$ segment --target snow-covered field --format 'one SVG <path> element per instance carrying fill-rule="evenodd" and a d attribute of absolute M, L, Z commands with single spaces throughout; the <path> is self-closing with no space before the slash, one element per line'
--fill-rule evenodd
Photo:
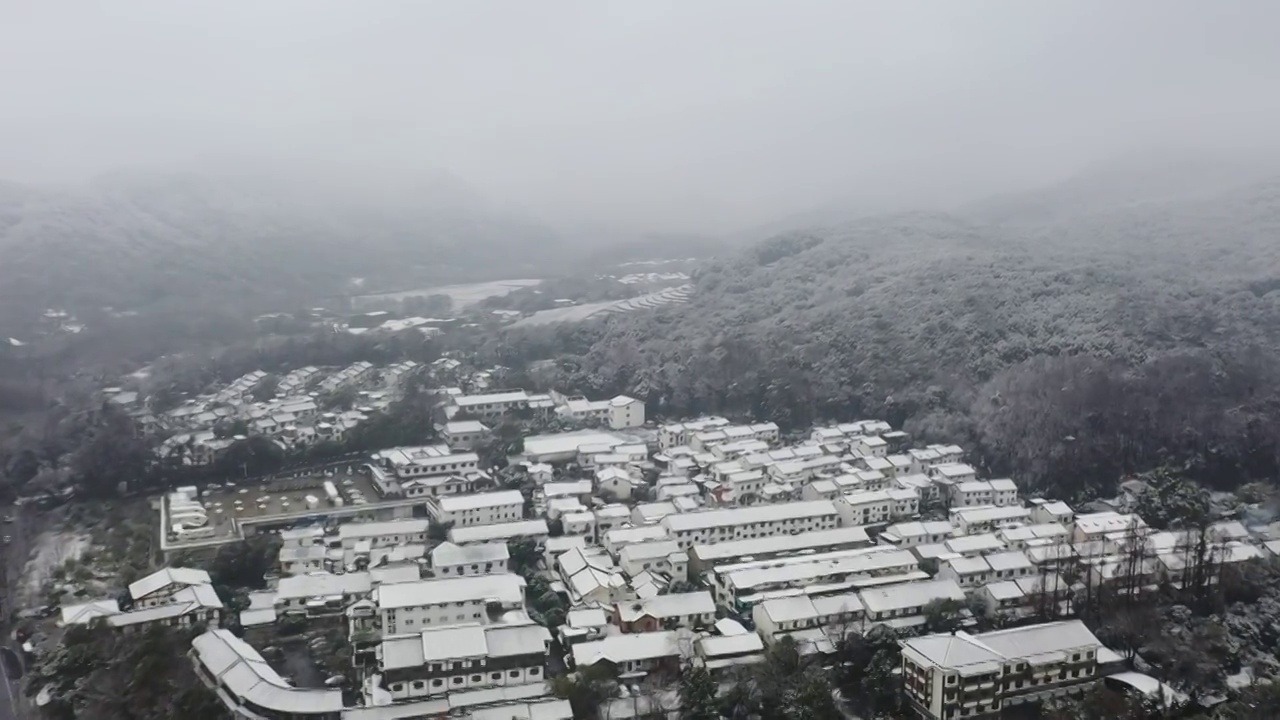
<path fill-rule="evenodd" d="M 448 295 L 452 301 L 454 310 L 462 309 L 490 297 L 504 296 L 520 288 L 535 286 L 541 283 L 541 279 L 513 279 L 497 281 L 433 287 L 394 292 L 368 294 L 352 297 L 352 303 L 356 308 L 383 301 L 393 301 L 397 302 L 414 297 L 428 297 L 434 295 Z"/>
<path fill-rule="evenodd" d="M 692 285 L 683 285 L 624 300 L 595 303 L 541 311 L 513 323 L 511 327 L 530 327 L 562 322 L 578 322 L 601 316 L 654 308 L 667 304 L 687 302 L 692 292 Z"/>

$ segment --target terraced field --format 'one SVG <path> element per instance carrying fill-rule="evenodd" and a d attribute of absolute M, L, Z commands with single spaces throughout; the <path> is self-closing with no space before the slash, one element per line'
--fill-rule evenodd
<path fill-rule="evenodd" d="M 693 290 L 692 285 L 686 284 L 623 300 L 587 304 L 541 311 L 513 323 L 511 327 L 530 327 L 562 322 L 579 322 L 604 316 L 655 308 L 667 304 L 687 302 Z"/>

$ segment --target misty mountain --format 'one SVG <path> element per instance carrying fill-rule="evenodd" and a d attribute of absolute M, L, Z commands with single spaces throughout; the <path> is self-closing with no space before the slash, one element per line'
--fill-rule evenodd
<path fill-rule="evenodd" d="M 392 288 L 444 280 L 521 275 L 546 268 L 557 254 L 559 241 L 553 232 L 519 211 L 497 205 L 447 175 L 381 181 L 338 174 L 271 171 L 155 174 L 119 172 L 74 189 L 52 189 L 0 184 L 0 306 L 8 322 L 22 321 L 46 307 L 143 309 L 158 303 L 232 303 L 248 309 L 279 309 L 282 303 L 309 301 L 341 293 L 355 277 L 365 278 L 365 287 Z"/>
<path fill-rule="evenodd" d="M 912 213 L 873 217 L 824 230 L 784 234 L 706 265 L 694 277 L 696 292 L 688 304 L 609 320 L 596 326 L 561 330 L 553 342 L 535 339 L 535 347 L 568 348 L 562 363 L 578 385 L 600 393 L 626 391 L 643 393 L 654 410 L 674 416 L 713 412 L 774 419 L 793 428 L 828 419 L 883 417 L 924 437 L 963 439 L 979 448 L 988 469 L 1073 493 L 1081 482 L 1105 485 L 1120 474 L 1167 460 L 1194 465 L 1220 486 L 1280 469 L 1280 371 L 1272 360 L 1280 349 L 1280 184 L 1272 180 L 1196 200 L 1113 205 L 1060 220 L 994 222 L 978 214 Z M 1072 456 L 1061 445 L 1068 436 L 1092 443 Z M 1026 205 L 1040 208 L 1046 200 L 1037 194 Z"/>

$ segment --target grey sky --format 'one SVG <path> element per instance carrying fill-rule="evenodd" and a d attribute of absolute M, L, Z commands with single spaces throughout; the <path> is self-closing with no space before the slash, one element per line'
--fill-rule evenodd
<path fill-rule="evenodd" d="M 448 169 L 488 194 L 519 204 L 558 225 L 725 232 L 845 196 L 873 202 L 957 199 L 1049 180 L 1106 155 L 1149 146 L 1238 147 L 1270 142 L 1280 116 L 1280 46 L 1274 40 L 1280 5 L 1269 0 L 858 2 L 851 0 L 722 0 L 371 2 L 308 0 L 193 2 L 118 0 L 114 2 L 11 0 L 0 5 L 0 177 L 36 181 L 72 180 L 121 166 L 172 164 L 225 155 L 320 159 L 387 172 L 424 167 Z"/>

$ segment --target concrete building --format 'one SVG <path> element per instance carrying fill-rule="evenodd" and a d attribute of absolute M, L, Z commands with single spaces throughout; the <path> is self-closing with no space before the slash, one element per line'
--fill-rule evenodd
<path fill-rule="evenodd" d="M 513 610 L 523 610 L 525 582 L 520 576 L 512 574 L 494 574 L 430 580 L 384 585 L 375 589 L 371 595 L 384 636 L 419 632 L 424 629 L 447 625 L 475 623 L 488 625 L 494 616 Z"/>
<path fill-rule="evenodd" d="M 812 531 L 788 536 L 783 543 L 772 537 L 695 545 L 689 552 L 691 573 L 700 574 L 719 566 L 728 565 L 750 560 L 763 560 L 812 553 L 820 553 L 869 547 L 872 542 L 863 527 L 842 527 L 833 529 Z"/>
<path fill-rule="evenodd" d="M 682 628 L 708 628 L 715 622 L 716 606 L 710 591 L 659 595 L 644 599 L 623 601 L 614 606 L 613 621 L 623 633 L 643 633 Z"/>
<path fill-rule="evenodd" d="M 164 568 L 130 584 L 128 589 L 134 608 L 143 609 L 169 604 L 174 595 L 186 588 L 202 585 L 211 585 L 211 578 L 205 570 L 192 568 Z"/>
<path fill-rule="evenodd" d="M 441 428 L 441 436 L 452 451 L 469 451 L 484 443 L 488 439 L 490 430 L 484 423 L 475 420 L 450 421 Z"/>
<path fill-rule="evenodd" d="M 663 539 L 655 541 L 630 544 L 623 546 L 618 554 L 619 567 L 629 576 L 634 577 L 645 571 L 657 572 L 668 576 L 674 581 L 687 582 L 689 576 L 688 572 L 689 556 L 675 541 Z"/>
<path fill-rule="evenodd" d="M 614 635 L 598 641 L 578 643 L 573 646 L 572 655 L 575 667 L 583 669 L 603 662 L 616 671 L 621 678 L 641 677 L 661 671 L 673 673 L 678 672 L 682 655 L 680 635 L 675 631 Z"/>
<path fill-rule="evenodd" d="M 437 522 L 450 525 L 455 528 L 490 525 L 517 521 L 523 518 L 524 497 L 517 489 L 466 495 L 436 497 L 427 499 L 427 510 Z"/>
<path fill-rule="evenodd" d="M 755 605 L 752 610 L 752 617 L 759 634 L 769 645 L 779 637 L 793 632 L 818 628 L 832 628 L 839 631 L 845 628 L 862 628 L 863 605 L 856 592 L 815 597 L 803 594 L 766 600 Z"/>
<path fill-rule="evenodd" d="M 425 630 L 420 633 L 385 638 L 376 650 L 378 671 L 386 688 L 396 702 L 465 691 L 544 682 L 551 635 L 547 629 L 537 624 L 493 625 L 466 624 Z"/>
<path fill-rule="evenodd" d="M 914 709 L 924 717 L 939 720 L 954 718 L 998 715 L 1010 706 L 1083 692 L 1097 680 L 1098 652 L 1105 649 L 1081 621 L 1072 620 L 972 635 L 963 631 L 952 634 L 930 635 L 901 641 L 904 694 Z"/>
<path fill-rule="evenodd" d="M 515 539 L 528 538 L 540 544 L 546 541 L 549 536 L 548 526 L 544 519 L 536 519 L 466 527 L 454 527 L 449 530 L 448 540 L 456 544 L 463 545 L 492 542 L 508 542 Z"/>
<path fill-rule="evenodd" d="M 696 545 L 786 535 L 796 535 L 817 530 L 833 529 L 840 526 L 840 514 L 832 501 L 821 500 L 784 503 L 743 508 L 686 513 L 667 516 L 660 522 L 684 550 Z"/>
<path fill-rule="evenodd" d="M 197 676 L 210 689 L 237 720 L 263 718 L 278 720 L 340 720 L 344 705 L 341 689 L 305 689 L 295 687 L 275 672 L 256 650 L 227 630 L 215 628 L 194 638 L 189 655 Z"/>
<path fill-rule="evenodd" d="M 462 546 L 447 542 L 443 542 L 430 551 L 430 568 L 435 577 L 440 578 L 461 577 L 475 575 L 504 574 L 508 571 L 509 553 L 508 546 L 504 543 L 486 543 Z"/>

